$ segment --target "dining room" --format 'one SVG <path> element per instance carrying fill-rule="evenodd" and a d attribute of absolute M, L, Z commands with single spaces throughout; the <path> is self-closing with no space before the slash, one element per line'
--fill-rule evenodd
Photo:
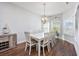
<path fill-rule="evenodd" d="M 0 2 L 0 56 L 75 56 L 79 55 L 78 47 L 79 49 L 79 47 L 77 43 L 78 43 L 76 40 L 76 30 L 78 26 L 76 25 L 79 25 L 75 22 L 77 22 L 76 18 L 78 18 L 75 16 L 77 13 L 79 3 L 77 2 Z"/>

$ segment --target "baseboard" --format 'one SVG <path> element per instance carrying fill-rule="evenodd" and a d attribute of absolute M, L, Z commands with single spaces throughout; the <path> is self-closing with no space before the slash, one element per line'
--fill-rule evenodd
<path fill-rule="evenodd" d="M 18 41 L 17 44 L 20 44 L 25 42 L 27 40 L 20 40 L 22 41 Z"/>
<path fill-rule="evenodd" d="M 64 40 L 72 44 L 74 44 L 74 42 L 69 40 Z"/>

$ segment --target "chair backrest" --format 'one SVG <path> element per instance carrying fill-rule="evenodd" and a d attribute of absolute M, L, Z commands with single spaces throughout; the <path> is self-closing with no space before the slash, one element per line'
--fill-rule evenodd
<path fill-rule="evenodd" d="M 49 33 L 44 33 L 44 37 L 43 44 L 47 44 L 45 43 L 49 42 Z"/>
<path fill-rule="evenodd" d="M 26 41 L 30 43 L 31 43 L 30 34 L 30 32 L 23 32 L 25 33 Z"/>
<path fill-rule="evenodd" d="M 55 34 L 56 33 L 53 32 L 49 33 L 50 39 L 50 40 L 54 40 L 55 38 Z"/>

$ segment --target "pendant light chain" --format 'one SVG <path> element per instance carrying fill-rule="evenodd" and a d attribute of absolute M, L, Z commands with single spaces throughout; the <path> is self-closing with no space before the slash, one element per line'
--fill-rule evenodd
<path fill-rule="evenodd" d="M 45 16 L 45 6 L 46 4 L 44 2 L 44 18 Z"/>
<path fill-rule="evenodd" d="M 42 18 L 42 22 L 45 24 L 47 20 L 47 18 L 45 14 L 46 9 L 45 11 L 46 5 L 46 3 L 43 3 L 44 9 L 44 14 Z"/>

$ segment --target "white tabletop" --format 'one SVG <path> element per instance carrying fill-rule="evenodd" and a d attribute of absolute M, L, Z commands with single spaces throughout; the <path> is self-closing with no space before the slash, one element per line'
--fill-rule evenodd
<path fill-rule="evenodd" d="M 34 37 L 39 39 L 44 38 L 44 32 L 38 32 L 36 33 L 31 33 L 30 36 Z"/>

